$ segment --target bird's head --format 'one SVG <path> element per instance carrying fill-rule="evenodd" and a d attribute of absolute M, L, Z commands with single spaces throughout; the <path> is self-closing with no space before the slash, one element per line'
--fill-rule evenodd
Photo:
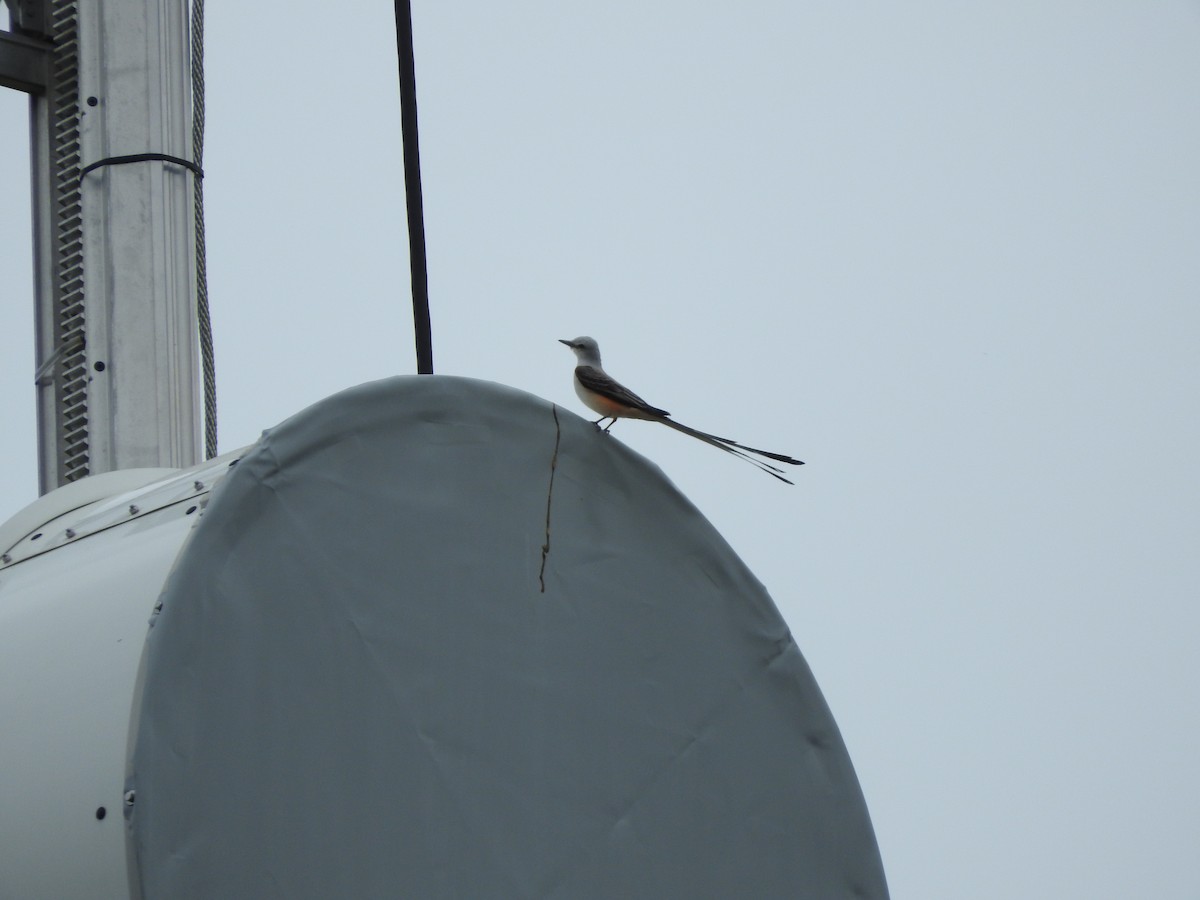
<path fill-rule="evenodd" d="M 560 342 L 569 347 L 575 354 L 580 365 L 600 367 L 600 353 L 597 341 L 590 336 L 583 336 L 570 340 L 560 339 Z"/>

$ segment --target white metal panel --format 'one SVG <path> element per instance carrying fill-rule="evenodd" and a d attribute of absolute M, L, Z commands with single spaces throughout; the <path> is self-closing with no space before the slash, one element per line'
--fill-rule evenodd
<path fill-rule="evenodd" d="M 148 619 L 166 575 L 194 517 L 172 508 L 91 536 L 8 568 L 0 585 L 0 704 L 5 722 L 0 745 L 0 863 L 3 896 L 14 898 L 115 898 L 128 896 L 121 797 L 129 710 Z"/>
<path fill-rule="evenodd" d="M 229 455 L 129 490 L 145 473 L 125 479 L 97 476 L 48 494 L 0 527 L 0 533 L 23 535 L 8 551 L 9 562 L 0 566 L 0 804 L 0 900 L 86 900 L 128 897 L 123 799 L 129 719 L 138 668 L 150 617 L 164 582 L 191 527 L 202 515 L 210 490 L 238 455 Z"/>
<path fill-rule="evenodd" d="M 0 527 L 0 572 L 5 567 L 72 542 L 96 532 L 151 513 L 164 507 L 206 494 L 211 485 L 222 476 L 241 451 L 236 451 L 187 470 L 132 470 L 128 472 L 103 473 L 63 487 L 39 499 Z M 151 472 L 158 473 L 153 479 L 146 476 Z"/>
<path fill-rule="evenodd" d="M 11 556 L 8 552 L 19 542 L 42 529 L 47 522 L 121 491 L 132 490 L 174 474 L 177 470 L 162 468 L 147 469 L 128 469 L 104 473 L 72 482 L 39 498 L 15 514 L 0 526 L 0 554 Z M 11 560 L 0 557 L 0 565 L 7 565 Z"/>

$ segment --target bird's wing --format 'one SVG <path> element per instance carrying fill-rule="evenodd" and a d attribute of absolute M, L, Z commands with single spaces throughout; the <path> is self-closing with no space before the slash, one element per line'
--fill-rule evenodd
<path fill-rule="evenodd" d="M 666 411 L 651 405 L 602 371 L 591 366 L 580 366 L 575 369 L 575 374 L 582 386 L 615 402 L 655 415 L 665 417 L 671 415 Z"/>

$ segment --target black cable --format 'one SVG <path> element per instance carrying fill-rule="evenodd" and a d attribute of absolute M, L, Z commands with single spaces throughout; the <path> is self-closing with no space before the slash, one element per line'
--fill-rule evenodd
<path fill-rule="evenodd" d="M 418 374 L 433 374 L 432 344 L 420 166 L 411 7 L 410 0 L 395 0 L 395 10 L 402 121 L 402 136 L 414 322 Z"/>
<path fill-rule="evenodd" d="M 162 153 L 150 152 L 136 154 L 110 157 L 95 161 L 81 168 L 79 172 L 80 181 L 90 172 L 101 167 L 149 161 L 161 161 L 181 166 L 191 171 L 199 178 L 203 178 L 203 172 L 200 166 L 189 160 Z"/>

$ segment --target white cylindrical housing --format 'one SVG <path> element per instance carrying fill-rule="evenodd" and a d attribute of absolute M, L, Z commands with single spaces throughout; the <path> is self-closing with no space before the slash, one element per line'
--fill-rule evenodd
<path fill-rule="evenodd" d="M 0 527 L 0 713 L 0 900 L 85 900 L 129 897 L 123 800 L 127 744 L 135 682 L 150 618 L 167 575 L 189 531 L 206 504 L 210 487 L 228 467 L 228 457 L 185 471 L 140 468 L 94 476 L 48 493 Z"/>

